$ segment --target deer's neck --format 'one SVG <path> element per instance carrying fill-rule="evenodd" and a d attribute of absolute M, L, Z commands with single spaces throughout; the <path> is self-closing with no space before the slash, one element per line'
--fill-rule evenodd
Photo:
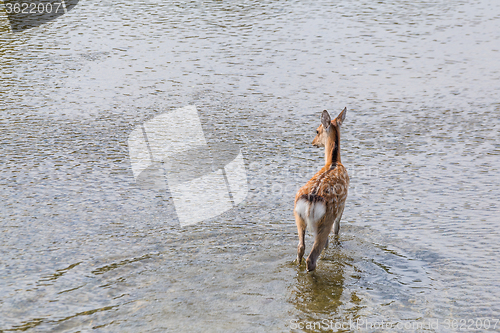
<path fill-rule="evenodd" d="M 334 128 L 334 133 L 332 133 L 332 136 L 327 139 L 325 146 L 325 166 L 331 168 L 335 168 L 337 164 L 341 162 L 340 149 L 340 134 L 338 130 Z"/>

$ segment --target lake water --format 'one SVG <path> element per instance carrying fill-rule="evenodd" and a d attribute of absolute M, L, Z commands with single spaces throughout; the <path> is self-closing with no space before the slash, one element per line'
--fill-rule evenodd
<path fill-rule="evenodd" d="M 67 14 L 42 26 L 12 34 L 3 11 L 0 28 L 0 331 L 42 331 L 187 332 L 390 331 L 441 332 L 500 331 L 499 203 L 500 191 L 500 2 L 494 0 L 338 1 L 233 1 L 115 3 L 110 1 L 82 1 Z M 181 226 L 169 190 L 138 187 L 132 172 L 127 139 L 136 127 L 160 115 L 188 105 L 196 105 L 207 143 L 236 143 L 243 153 L 248 180 L 248 194 L 243 202 L 221 215 L 189 226 Z M 350 175 L 351 182 L 338 241 L 325 251 L 316 271 L 309 273 L 294 264 L 298 239 L 292 211 L 295 192 L 323 165 L 323 151 L 311 145 L 323 108 L 336 115 L 345 106 L 349 109 L 342 130 L 342 160 Z M 311 248 L 312 236 L 306 236 L 306 255 Z"/>

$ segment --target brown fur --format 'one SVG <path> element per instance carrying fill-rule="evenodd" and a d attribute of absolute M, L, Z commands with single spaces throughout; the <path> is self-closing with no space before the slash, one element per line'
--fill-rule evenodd
<path fill-rule="evenodd" d="M 322 123 L 317 130 L 317 134 L 312 143 L 314 145 L 318 147 L 325 147 L 325 164 L 304 186 L 300 188 L 295 197 L 294 212 L 296 222 L 298 230 L 299 240 L 297 255 L 297 261 L 300 266 L 305 248 L 304 237 L 305 235 L 306 223 L 302 217 L 296 212 L 297 201 L 303 199 L 312 203 L 320 201 L 326 203 L 326 211 L 324 215 L 317 223 L 316 235 L 312 250 L 306 261 L 308 271 L 313 271 L 316 267 L 316 263 L 319 256 L 322 251 L 328 245 L 328 236 L 333 227 L 334 231 L 334 235 L 338 235 L 340 228 L 340 219 L 344 209 L 349 183 L 349 179 L 346 168 L 341 164 L 340 149 L 340 126 L 345 118 L 346 108 L 333 120 L 330 120 L 330 116 L 326 110 L 322 113 Z"/>

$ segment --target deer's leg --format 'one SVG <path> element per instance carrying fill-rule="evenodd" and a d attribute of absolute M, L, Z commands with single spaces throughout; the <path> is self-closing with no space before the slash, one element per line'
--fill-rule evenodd
<path fill-rule="evenodd" d="M 338 236 L 340 229 L 340 218 L 336 219 L 334 224 L 333 226 L 334 236 Z"/>
<path fill-rule="evenodd" d="M 337 218 L 335 219 L 333 227 L 334 235 L 337 236 L 338 236 L 340 229 L 340 221 L 343 213 L 344 207 L 342 207 Z"/>
<path fill-rule="evenodd" d="M 332 225 L 325 225 L 323 222 L 323 225 L 319 225 L 317 234 L 311 252 L 308 257 L 306 261 L 307 267 L 307 271 L 311 271 L 315 270 L 316 266 L 317 260 L 328 241 L 328 236 L 331 230 Z"/>
<path fill-rule="evenodd" d="M 299 266 L 301 264 L 305 249 L 305 245 L 304 240 L 305 236 L 306 224 L 304 220 L 296 213 L 294 212 L 297 228 L 298 230 L 299 242 L 297 250 L 297 262 Z"/>

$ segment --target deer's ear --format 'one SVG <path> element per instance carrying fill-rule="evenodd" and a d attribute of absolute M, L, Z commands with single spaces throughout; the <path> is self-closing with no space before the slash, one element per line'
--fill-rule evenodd
<path fill-rule="evenodd" d="M 343 122 L 345 119 L 347 111 L 347 110 L 346 106 L 342 111 L 336 118 L 336 122 L 338 126 L 341 126 Z"/>
<path fill-rule="evenodd" d="M 322 113 L 321 118 L 321 122 L 325 130 L 327 130 L 331 125 L 331 118 L 328 112 L 329 111 L 324 110 Z"/>

